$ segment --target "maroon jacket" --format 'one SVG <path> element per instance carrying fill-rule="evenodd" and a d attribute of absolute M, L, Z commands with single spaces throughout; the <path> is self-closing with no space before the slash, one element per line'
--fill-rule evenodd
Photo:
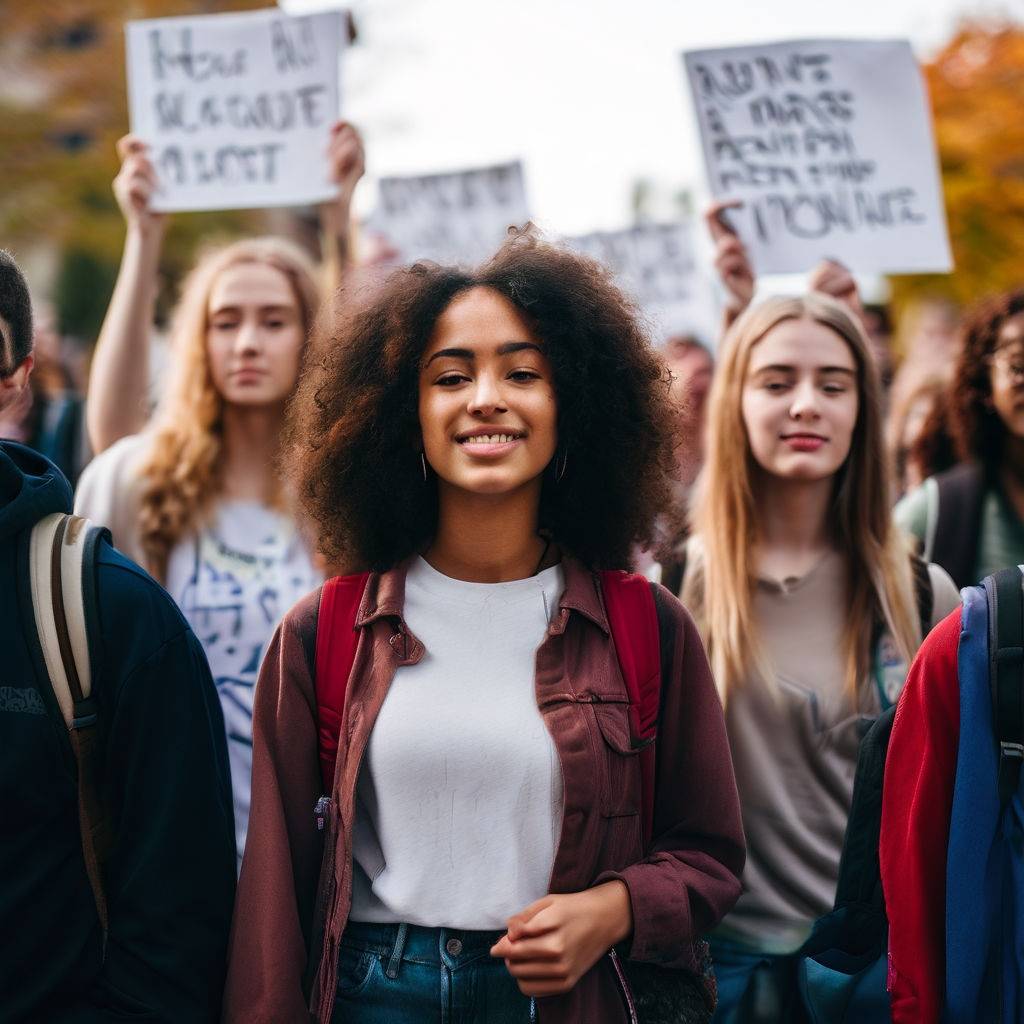
<path fill-rule="evenodd" d="M 551 893 L 575 892 L 617 877 L 629 888 L 634 928 L 626 953 L 630 958 L 698 972 L 694 943 L 723 917 L 738 898 L 745 852 L 738 800 L 722 712 L 699 636 L 686 610 L 663 589 L 658 601 L 670 610 L 673 632 L 661 640 L 671 648 L 672 671 L 662 692 L 652 850 L 642 856 L 639 762 L 631 747 L 625 684 L 620 673 L 597 578 L 578 563 L 565 558 L 566 589 L 536 657 L 536 699 L 559 753 L 564 785 L 563 824 L 550 884 Z M 251 816 L 236 903 L 225 1004 L 225 1021 L 249 1024 L 327 1024 L 333 1012 L 339 942 L 352 903 L 352 831 L 357 777 L 369 736 L 396 670 L 419 661 L 425 649 L 402 620 L 406 566 L 370 578 L 356 620 L 361 633 L 349 685 L 331 805 L 325 830 L 318 833 L 312 811 L 321 793 L 313 671 L 319 591 L 300 601 L 284 618 L 265 657 L 256 692 Z M 628 1019 L 613 962 L 604 956 L 567 995 L 537 1000 L 541 1024 L 620 1024 Z"/>

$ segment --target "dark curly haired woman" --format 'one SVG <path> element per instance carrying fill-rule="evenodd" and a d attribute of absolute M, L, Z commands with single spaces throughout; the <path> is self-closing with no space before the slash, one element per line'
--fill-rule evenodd
<path fill-rule="evenodd" d="M 393 274 L 371 303 L 338 325 L 322 366 L 306 378 L 293 410 L 295 482 L 328 559 L 368 573 L 354 622 L 358 635 L 331 782 L 325 788 L 318 760 L 317 680 L 319 591 L 288 613 L 266 657 L 257 690 L 252 823 L 240 882 L 225 1008 L 227 1021 L 393 1023 L 425 1021 L 617 1024 L 637 1019 L 627 977 L 644 978 L 648 996 L 676 992 L 672 1020 L 708 1020 L 700 938 L 737 900 L 744 852 L 735 786 L 720 706 L 695 626 L 672 595 L 656 587 L 662 678 L 650 844 L 642 839 L 640 758 L 631 741 L 628 697 L 612 636 L 600 569 L 627 568 L 633 546 L 650 541 L 653 516 L 667 506 L 673 462 L 668 387 L 631 307 L 596 264 L 524 234 L 512 238 L 476 273 L 422 264 Z M 317 803 L 327 843 L 313 825 Z"/>
<path fill-rule="evenodd" d="M 1003 567 L 1024 563 L 1024 289 L 993 298 L 976 307 L 963 322 L 964 344 L 950 388 L 947 420 L 961 464 L 930 478 L 896 506 L 897 521 L 921 540 L 925 558 L 944 567 L 959 587 L 968 586 Z"/>

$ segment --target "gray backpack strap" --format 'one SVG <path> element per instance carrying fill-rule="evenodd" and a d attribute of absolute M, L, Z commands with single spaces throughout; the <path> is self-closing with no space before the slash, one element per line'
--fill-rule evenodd
<path fill-rule="evenodd" d="M 95 613 L 95 550 L 105 533 L 80 517 L 57 513 L 43 518 L 31 531 L 29 554 L 30 589 L 37 630 L 49 679 L 67 727 L 78 770 L 79 814 L 83 856 L 105 940 L 108 926 L 107 907 L 103 884 L 103 865 L 109 850 L 109 826 L 102 809 L 99 791 L 98 708 L 93 692 L 93 666 L 89 641 L 89 621 Z"/>

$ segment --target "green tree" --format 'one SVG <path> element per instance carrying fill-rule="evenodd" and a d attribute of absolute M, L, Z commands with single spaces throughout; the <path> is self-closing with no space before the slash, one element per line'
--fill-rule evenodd
<path fill-rule="evenodd" d="M 124 20 L 250 9 L 268 6 L 257 0 L 71 0 L 58 4 L 31 4 L 0 0 L 4 27 L 0 42 L 0 241 L 23 252 L 45 247 L 60 254 L 55 297 L 61 329 L 92 341 L 101 321 L 123 243 L 124 225 L 110 189 L 117 170 L 116 140 L 128 130 L 124 34 Z M 250 211 L 175 215 L 165 243 L 164 272 L 170 283 L 190 264 L 196 245 L 212 234 L 228 236 L 260 228 L 261 215 Z"/>

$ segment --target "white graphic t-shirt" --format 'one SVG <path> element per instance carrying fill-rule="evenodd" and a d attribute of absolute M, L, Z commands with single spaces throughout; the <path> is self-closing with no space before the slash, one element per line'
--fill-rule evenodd
<path fill-rule="evenodd" d="M 262 655 L 281 617 L 296 601 L 323 582 L 291 518 L 257 502 L 222 500 L 200 530 L 179 542 L 169 556 L 165 586 L 180 607 L 204 649 L 220 696 L 226 726 L 234 800 L 237 852 L 240 863 L 246 835 L 251 787 L 253 695 Z M 76 488 L 75 512 L 111 529 L 115 546 L 143 566 L 147 555 L 141 546 L 139 511 L 142 489 L 141 468 L 151 449 L 152 435 L 148 432 L 124 437 L 94 459 L 85 469 Z"/>
<path fill-rule="evenodd" d="M 264 651 L 283 613 L 322 581 L 291 518 L 261 504 L 247 501 L 222 501 L 208 525 L 173 548 L 168 564 L 167 586 L 205 650 L 222 705 L 229 749 L 239 865 L 245 844 L 251 791 L 253 698 L 258 672 Z"/>

